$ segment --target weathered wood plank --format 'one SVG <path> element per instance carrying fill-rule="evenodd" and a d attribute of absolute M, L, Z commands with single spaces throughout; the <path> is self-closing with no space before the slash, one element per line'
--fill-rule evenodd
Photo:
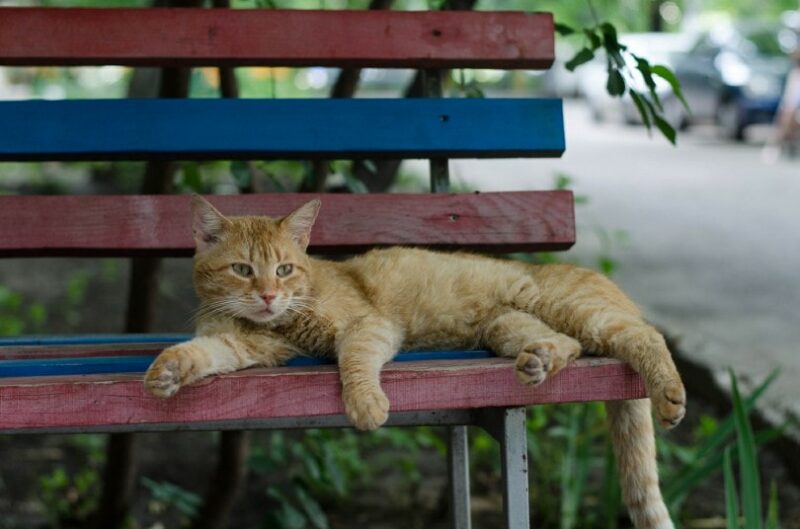
<path fill-rule="evenodd" d="M 565 146 L 561 100 L 552 99 L 462 99 L 265 99 L 154 99 L 27 101 L 0 102 L 0 123 L 14 124 L 0 128 L 0 160 L 36 160 L 193 159 L 426 158 L 440 156 L 467 158 L 560 156 Z"/>
<path fill-rule="evenodd" d="M 302 65 L 372 67 L 455 68 L 514 68 L 537 69 L 550 67 L 554 57 L 554 31 L 552 15 L 543 13 L 499 12 L 441 12 L 269 10 L 1 8 L 0 13 L 0 65 L 92 65 L 109 64 L 163 66 Z"/>
<path fill-rule="evenodd" d="M 378 246 L 417 245 L 438 249 L 460 248 L 500 252 L 567 249 L 575 242 L 573 195 L 567 191 L 497 193 L 420 195 L 413 194 L 338 195 L 274 194 L 208 197 L 222 212 L 229 215 L 258 214 L 282 216 L 312 198 L 321 197 L 322 207 L 311 238 L 311 251 L 317 253 L 351 253 Z M 0 257 L 21 256 L 125 256 L 134 255 L 189 256 L 193 249 L 190 225 L 190 201 L 188 196 L 0 196 Z"/>
<path fill-rule="evenodd" d="M 338 373 L 333 365 L 302 368 L 253 369 L 204 380 L 195 385 L 182 389 L 176 397 L 163 401 L 145 393 L 140 375 L 94 375 L 71 377 L 44 377 L 5 379 L 0 382 L 0 431 L 73 428 L 104 426 L 113 427 L 125 426 L 145 430 L 156 425 L 182 423 L 195 426 L 222 421 L 240 421 L 304 417 L 323 417 L 343 414 Z M 382 384 L 391 402 L 393 412 L 406 412 L 516 406 L 547 403 L 640 398 L 645 396 L 644 386 L 638 375 L 626 364 L 604 359 L 580 359 L 541 386 L 533 388 L 518 384 L 513 373 L 513 361 L 506 359 L 416 362 L 389 364 L 382 373 Z"/>

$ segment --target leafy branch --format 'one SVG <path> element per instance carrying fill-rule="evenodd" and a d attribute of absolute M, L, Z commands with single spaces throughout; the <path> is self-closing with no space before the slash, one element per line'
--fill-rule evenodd
<path fill-rule="evenodd" d="M 627 93 L 635 105 L 648 132 L 655 126 L 670 143 L 676 144 L 676 131 L 664 116 L 664 107 L 656 89 L 656 77 L 661 78 L 668 83 L 672 91 L 687 111 L 691 112 L 683 95 L 679 81 L 673 72 L 666 66 L 657 64 L 653 65 L 646 59 L 633 53 L 623 44 L 619 42 L 616 28 L 610 22 L 603 22 L 582 29 L 578 29 L 556 22 L 555 29 L 562 36 L 583 36 L 583 47 L 564 65 L 570 72 L 595 58 L 597 52 L 602 49 L 605 53 L 608 76 L 606 86 L 607 92 L 614 97 L 624 97 Z M 634 86 L 639 75 L 647 91 L 637 90 Z"/>

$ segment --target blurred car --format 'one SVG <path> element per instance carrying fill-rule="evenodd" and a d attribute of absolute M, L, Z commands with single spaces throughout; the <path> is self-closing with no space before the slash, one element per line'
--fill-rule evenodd
<path fill-rule="evenodd" d="M 605 88 L 608 76 L 605 54 L 599 52 L 594 59 L 576 70 L 579 94 L 584 98 L 590 110 L 593 119 L 598 122 L 609 121 L 624 121 L 628 123 L 640 123 L 641 119 L 635 106 L 627 95 L 621 98 L 610 96 Z M 681 33 L 631 33 L 618 36 L 619 42 L 627 47 L 628 51 L 647 60 L 653 65 L 660 64 L 672 68 L 678 57 L 687 51 L 693 41 L 692 35 Z M 668 121 L 674 122 L 680 118 L 677 114 L 672 117 L 674 105 L 669 98 L 671 93 L 667 82 L 655 77 L 656 91 L 663 100 Z M 635 72 L 633 88 L 641 92 L 646 92 L 647 88 L 636 70 L 636 65 L 630 56 L 626 54 L 628 71 Z"/>
<path fill-rule="evenodd" d="M 681 83 L 683 92 L 690 106 L 691 114 L 682 115 L 683 124 L 687 126 L 698 121 L 712 121 L 717 123 L 723 136 L 737 140 L 743 139 L 747 127 L 754 124 L 772 122 L 780 100 L 786 76 L 790 67 L 787 51 L 781 44 L 784 28 L 777 26 L 752 25 L 719 26 L 712 31 L 701 34 L 688 53 L 675 63 L 674 71 Z"/>
<path fill-rule="evenodd" d="M 541 78 L 541 89 L 542 95 L 553 97 L 572 98 L 580 96 L 580 92 L 576 72 L 572 72 L 566 69 L 565 64 L 575 53 L 577 50 L 574 45 L 561 39 L 557 39 L 555 45 L 555 59 L 553 65 L 545 71 L 526 71 L 527 76 L 536 77 Z"/>

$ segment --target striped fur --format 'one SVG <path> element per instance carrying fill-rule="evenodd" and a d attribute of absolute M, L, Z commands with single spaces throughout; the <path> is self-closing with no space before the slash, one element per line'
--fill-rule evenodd
<path fill-rule="evenodd" d="M 441 253 L 405 248 L 375 250 L 341 263 L 314 259 L 304 253 L 320 202 L 310 202 L 282 220 L 261 217 L 224 217 L 199 196 L 193 202 L 196 251 L 194 281 L 201 303 L 196 338 L 163 351 L 144 377 L 147 389 L 156 396 L 167 397 L 201 377 L 257 365 L 276 365 L 307 351 L 338 358 L 345 411 L 357 429 L 373 430 L 387 421 L 390 404 L 380 386 L 379 371 L 400 349 L 488 347 L 501 356 L 515 358 L 516 376 L 524 384 L 540 384 L 583 352 L 625 360 L 644 377 L 650 400 L 607 403 L 611 434 L 619 465 L 623 495 L 637 529 L 664 529 L 672 526 L 659 491 L 651 410 L 662 425 L 672 427 L 684 417 L 685 391 L 662 336 L 643 320 L 637 308 L 607 277 L 569 265 L 537 266 L 461 253 Z"/>

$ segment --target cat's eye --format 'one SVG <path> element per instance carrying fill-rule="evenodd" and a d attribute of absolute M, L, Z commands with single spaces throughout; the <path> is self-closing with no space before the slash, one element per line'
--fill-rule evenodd
<path fill-rule="evenodd" d="M 253 276 L 254 271 L 250 265 L 243 263 L 234 263 L 230 266 L 234 272 L 239 275 L 247 278 Z"/>
<path fill-rule="evenodd" d="M 292 273 L 293 269 L 293 265 L 291 264 L 282 264 L 277 267 L 276 271 L 276 275 L 279 277 L 285 277 Z"/>

